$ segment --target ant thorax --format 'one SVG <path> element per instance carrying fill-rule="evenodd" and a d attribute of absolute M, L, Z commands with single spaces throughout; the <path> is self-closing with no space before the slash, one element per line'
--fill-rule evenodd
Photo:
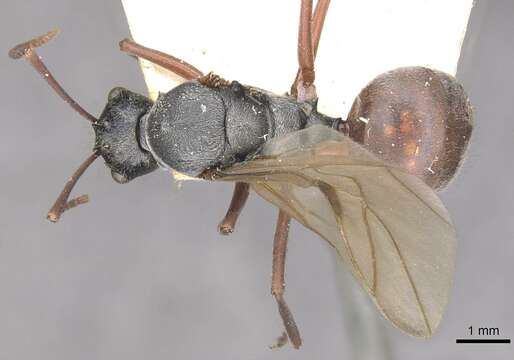
<path fill-rule="evenodd" d="M 161 167 L 192 177 L 196 177 L 206 170 L 213 167 L 227 167 L 257 155 L 261 147 L 267 140 L 317 124 L 323 124 L 331 127 L 336 119 L 330 118 L 317 113 L 315 106 L 299 102 L 290 97 L 272 94 L 255 88 L 242 85 L 236 81 L 207 82 L 201 80 L 183 83 L 165 94 L 161 93 L 149 112 L 141 118 L 139 125 L 139 140 L 142 148 L 150 152 Z"/>

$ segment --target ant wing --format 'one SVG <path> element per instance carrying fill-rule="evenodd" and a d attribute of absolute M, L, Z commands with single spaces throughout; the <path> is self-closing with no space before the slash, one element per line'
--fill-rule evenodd
<path fill-rule="evenodd" d="M 385 317 L 402 330 L 414 336 L 429 337 L 440 323 L 447 301 L 453 273 L 456 243 L 456 235 L 447 211 L 433 190 L 416 177 L 397 167 L 389 166 L 348 138 L 331 129 L 321 126 L 315 126 L 267 142 L 260 158 L 235 165 L 227 169 L 215 172 L 216 180 L 249 182 L 256 192 L 329 242 L 351 269 L 354 275 L 376 304 Z"/>

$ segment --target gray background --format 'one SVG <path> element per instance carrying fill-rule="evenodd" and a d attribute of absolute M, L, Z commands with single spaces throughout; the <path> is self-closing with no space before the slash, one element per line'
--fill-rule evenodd
<path fill-rule="evenodd" d="M 100 160 L 92 166 L 75 191 L 90 193 L 92 203 L 66 214 L 58 225 L 49 224 L 43 217 L 67 178 L 90 151 L 93 135 L 88 123 L 70 110 L 27 65 L 7 59 L 6 52 L 14 44 L 59 25 L 64 34 L 40 52 L 67 90 L 87 109 L 96 115 L 102 110 L 108 90 L 117 84 L 144 93 L 143 78 L 134 61 L 117 51 L 117 41 L 129 33 L 119 1 L 4 1 L 0 22 L 2 125 L 0 136 L 0 359 L 276 359 L 351 358 L 352 345 L 348 333 L 357 325 L 343 316 L 341 303 L 347 301 L 338 288 L 332 258 L 326 245 L 296 224 L 292 228 L 287 270 L 287 297 L 301 327 L 305 344 L 299 352 L 286 348 L 276 352 L 266 348 L 282 329 L 269 289 L 271 243 L 277 210 L 253 195 L 235 233 L 227 239 L 216 234 L 215 228 L 226 209 L 232 189 L 229 184 L 187 183 L 179 190 L 165 173 L 157 172 L 122 187 L 114 183 Z M 513 359 L 513 345 L 456 345 L 454 338 L 466 336 L 468 325 L 498 327 L 505 338 L 514 336 L 514 290 L 512 284 L 514 245 L 513 199 L 514 107 L 512 87 L 514 80 L 514 1 L 508 0 L 479 1 L 473 11 L 458 76 L 469 93 L 475 108 L 476 127 L 467 160 L 457 179 L 442 196 L 453 217 L 460 238 L 455 286 L 447 313 L 438 333 L 429 342 L 410 338 L 380 320 L 390 342 L 394 359 Z"/>

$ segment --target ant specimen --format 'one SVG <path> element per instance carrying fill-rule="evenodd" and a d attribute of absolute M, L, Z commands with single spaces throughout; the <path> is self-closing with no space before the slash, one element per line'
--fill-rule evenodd
<path fill-rule="evenodd" d="M 456 238 L 448 213 L 434 191 L 447 185 L 460 165 L 472 131 L 471 108 L 464 90 L 453 77 L 438 71 L 420 67 L 400 68 L 381 75 L 370 82 L 357 97 L 347 119 L 329 117 L 317 112 L 314 62 L 330 0 L 319 0 L 314 10 L 312 0 L 301 0 L 298 46 L 298 71 L 289 95 L 281 96 L 209 73 L 205 75 L 187 62 L 126 39 L 120 42 L 120 50 L 155 63 L 184 78 L 186 82 L 159 96 L 155 102 L 142 95 L 117 86 L 109 92 L 106 106 L 99 117 L 94 117 L 70 97 L 49 72 L 35 51 L 58 33 L 53 31 L 14 47 L 9 53 L 10 57 L 27 59 L 59 96 L 92 124 L 95 134 L 94 150 L 70 178 L 48 214 L 49 221 L 58 222 L 63 212 L 88 200 L 85 195 L 69 200 L 74 185 L 90 164 L 102 156 L 115 181 L 122 184 L 160 168 L 200 179 L 235 182 L 234 194 L 227 213 L 218 229 L 223 234 L 231 234 L 248 197 L 250 188 L 280 209 L 273 246 L 272 289 L 289 341 L 296 349 L 302 344 L 300 333 L 284 297 L 284 275 L 289 226 L 292 217 L 316 233 L 332 245 L 386 318 L 410 335 L 429 337 L 437 327 L 445 308 L 452 277 Z"/>

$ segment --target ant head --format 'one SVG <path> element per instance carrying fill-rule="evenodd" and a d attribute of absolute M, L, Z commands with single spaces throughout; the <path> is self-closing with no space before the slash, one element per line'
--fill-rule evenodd
<path fill-rule="evenodd" d="M 100 156 L 104 158 L 107 166 L 111 169 L 113 179 L 119 183 L 125 183 L 138 176 L 146 174 L 156 169 L 158 165 L 150 153 L 145 151 L 139 146 L 138 125 L 139 119 L 152 107 L 152 102 L 145 97 L 121 88 L 114 88 L 109 94 L 107 104 L 99 119 L 95 117 L 81 107 L 76 101 L 71 98 L 52 75 L 36 52 L 36 48 L 44 44 L 57 35 L 58 31 L 54 30 L 25 42 L 17 45 L 9 51 L 9 56 L 14 59 L 25 58 L 61 98 L 93 125 L 96 137 L 93 152 L 79 167 L 69 179 L 61 193 L 48 213 L 47 218 L 53 222 L 57 222 L 64 211 L 87 202 L 89 197 L 84 195 L 68 200 L 72 190 L 78 180 L 89 166 Z"/>
<path fill-rule="evenodd" d="M 135 178 L 153 171 L 157 168 L 157 164 L 150 152 L 142 149 L 139 143 L 139 119 L 148 112 L 153 103 L 148 98 L 120 87 L 116 87 L 109 92 L 107 104 L 98 120 L 93 123 L 95 134 L 95 151 L 104 158 L 106 164 L 111 170 L 113 179 L 119 183 L 126 183 Z"/>

